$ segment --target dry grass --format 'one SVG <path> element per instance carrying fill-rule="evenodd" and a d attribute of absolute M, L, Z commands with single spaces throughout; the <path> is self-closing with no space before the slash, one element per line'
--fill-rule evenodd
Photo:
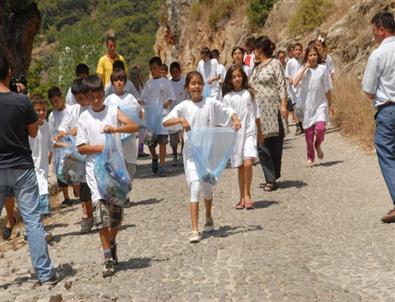
<path fill-rule="evenodd" d="M 374 147 L 374 128 L 375 130 L 374 115 L 375 111 L 369 98 L 362 92 L 360 83 L 352 76 L 341 74 L 335 82 L 335 88 L 333 94 L 334 105 L 336 111 L 334 123 L 340 127 L 343 134 L 359 144 L 364 148 L 371 151 Z"/>

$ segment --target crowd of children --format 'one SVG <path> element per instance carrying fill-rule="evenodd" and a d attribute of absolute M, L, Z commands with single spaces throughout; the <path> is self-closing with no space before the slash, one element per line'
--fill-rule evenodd
<path fill-rule="evenodd" d="M 152 159 L 152 172 L 162 177 L 169 175 L 165 165 L 167 146 L 169 139 L 173 157 L 172 165 L 184 165 L 186 179 L 190 189 L 190 209 L 192 232 L 189 240 L 193 243 L 200 241 L 201 237 L 198 226 L 199 200 L 202 193 L 205 202 L 206 214 L 205 232 L 214 231 L 214 222 L 211 211 L 213 200 L 212 183 L 203 179 L 198 172 L 196 159 L 193 154 L 187 134 L 190 130 L 203 128 L 232 127 L 236 132 L 236 139 L 229 156 L 232 167 L 238 168 L 240 199 L 235 205 L 236 209 L 254 209 L 254 204 L 251 189 L 253 166 L 258 160 L 258 148 L 266 139 L 261 124 L 261 106 L 263 101 L 258 99 L 248 80 L 260 71 L 258 56 L 254 55 L 254 36 L 246 39 L 245 47 L 235 46 L 231 54 L 232 64 L 226 69 L 219 61 L 220 51 L 204 48 L 200 51 L 201 57 L 195 71 L 191 71 L 184 78 L 180 63 L 174 61 L 168 68 L 159 57 L 154 57 L 148 62 L 151 78 L 143 85 L 141 78 L 141 69 L 137 66 L 133 67 L 128 74 L 123 57 L 115 53 L 115 39 L 111 38 L 106 41 L 109 54 L 100 59 L 96 75 L 89 75 L 89 67 L 80 63 L 76 68 L 76 77 L 64 98 L 58 86 L 48 89 L 48 99 L 53 108 L 46 123 L 47 103 L 43 96 L 33 94 L 31 101 L 39 117 L 39 135 L 30 141 L 40 192 L 40 203 L 43 215 L 49 215 L 48 171 L 51 160 L 57 165 L 60 149 L 65 147 L 63 137 L 74 136 L 77 151 L 86 157 L 84 168 L 85 177 L 78 183 L 68 183 L 58 178 L 58 185 L 64 196 L 61 208 L 73 204 L 68 193 L 71 184 L 74 194 L 82 201 L 81 233 L 89 232 L 93 228 L 98 229 L 105 260 L 103 277 L 114 275 L 117 262 L 117 249 L 116 236 L 123 219 L 123 207 L 106 198 L 98 186 L 95 164 L 99 154 L 104 150 L 107 134 L 113 135 L 131 181 L 136 173 L 138 157 L 144 157 L 143 140 L 147 143 Z M 296 136 L 305 131 L 307 148 L 307 166 L 314 166 L 315 152 L 319 158 L 323 158 L 322 143 L 329 114 L 333 114 L 333 107 L 330 93 L 334 71 L 333 62 L 327 52 L 325 41 L 321 36 L 304 50 L 299 42 L 276 54 L 282 66 L 282 76 L 288 84 L 288 109 L 297 128 Z M 4 238 L 9 239 L 14 221 L 10 206 L 6 209 L 10 220 L 2 234 Z M 126 112 L 135 108 L 138 116 L 134 118 Z M 177 146 L 181 146 L 182 164 Z M 169 70 L 171 77 L 167 79 Z"/>

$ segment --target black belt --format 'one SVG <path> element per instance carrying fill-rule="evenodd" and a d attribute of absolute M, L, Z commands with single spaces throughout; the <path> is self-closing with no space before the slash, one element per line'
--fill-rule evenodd
<path fill-rule="evenodd" d="M 378 111 L 384 108 L 385 107 L 391 106 L 395 106 L 395 102 L 394 102 L 389 101 L 381 105 L 377 106 L 377 109 Z"/>

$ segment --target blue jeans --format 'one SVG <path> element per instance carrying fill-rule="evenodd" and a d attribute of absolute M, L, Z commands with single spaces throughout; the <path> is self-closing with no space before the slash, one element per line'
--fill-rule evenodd
<path fill-rule="evenodd" d="M 54 271 L 52 263 L 48 253 L 47 243 L 45 239 L 45 232 L 42 224 L 39 197 L 39 192 L 36 175 L 34 169 L 0 169 L 0 215 L 2 210 L 5 199 L 11 189 L 14 192 L 27 233 L 29 246 L 31 255 L 32 264 L 35 270 L 37 277 L 40 281 L 46 281 L 50 279 L 54 273 Z"/>
<path fill-rule="evenodd" d="M 376 123 L 375 142 L 378 159 L 380 167 L 388 189 L 395 207 L 395 104 L 393 105 L 389 105 L 379 108 L 376 114 Z"/>

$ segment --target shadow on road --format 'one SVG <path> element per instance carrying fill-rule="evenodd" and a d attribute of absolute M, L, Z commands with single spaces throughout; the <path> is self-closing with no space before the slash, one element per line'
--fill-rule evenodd
<path fill-rule="evenodd" d="M 327 167 L 330 167 L 344 162 L 343 160 L 339 160 L 337 161 L 333 161 L 327 162 L 316 164 L 317 168 L 319 166 Z"/>
<path fill-rule="evenodd" d="M 124 208 L 129 208 L 134 206 L 149 205 L 156 204 L 164 200 L 162 199 L 164 198 L 157 200 L 159 199 L 153 198 L 150 199 L 142 200 L 134 202 L 129 202 L 126 206 L 125 204 Z"/>
<path fill-rule="evenodd" d="M 263 208 L 267 208 L 273 205 L 279 204 L 279 202 L 277 201 L 273 201 L 262 200 L 258 201 L 255 201 L 254 204 L 254 208 L 257 209 Z"/>
<path fill-rule="evenodd" d="M 284 181 L 278 182 L 278 185 L 279 189 L 294 188 L 301 188 L 308 185 L 307 184 L 307 183 L 303 181 L 297 180 L 286 180 Z"/>
<path fill-rule="evenodd" d="M 131 269 L 142 269 L 148 267 L 152 265 L 152 262 L 159 262 L 168 261 L 168 258 L 160 259 L 151 258 L 147 257 L 141 257 L 137 258 L 132 258 L 126 261 L 119 261 L 117 267 L 117 271 L 123 271 Z"/>
<path fill-rule="evenodd" d="M 259 231 L 263 230 L 262 226 L 260 225 L 237 226 L 232 226 L 227 225 L 223 226 L 220 226 L 219 229 L 215 229 L 214 232 L 210 233 L 203 233 L 202 239 L 208 238 L 211 237 L 226 237 L 240 233 L 243 233 L 255 231 Z"/>

